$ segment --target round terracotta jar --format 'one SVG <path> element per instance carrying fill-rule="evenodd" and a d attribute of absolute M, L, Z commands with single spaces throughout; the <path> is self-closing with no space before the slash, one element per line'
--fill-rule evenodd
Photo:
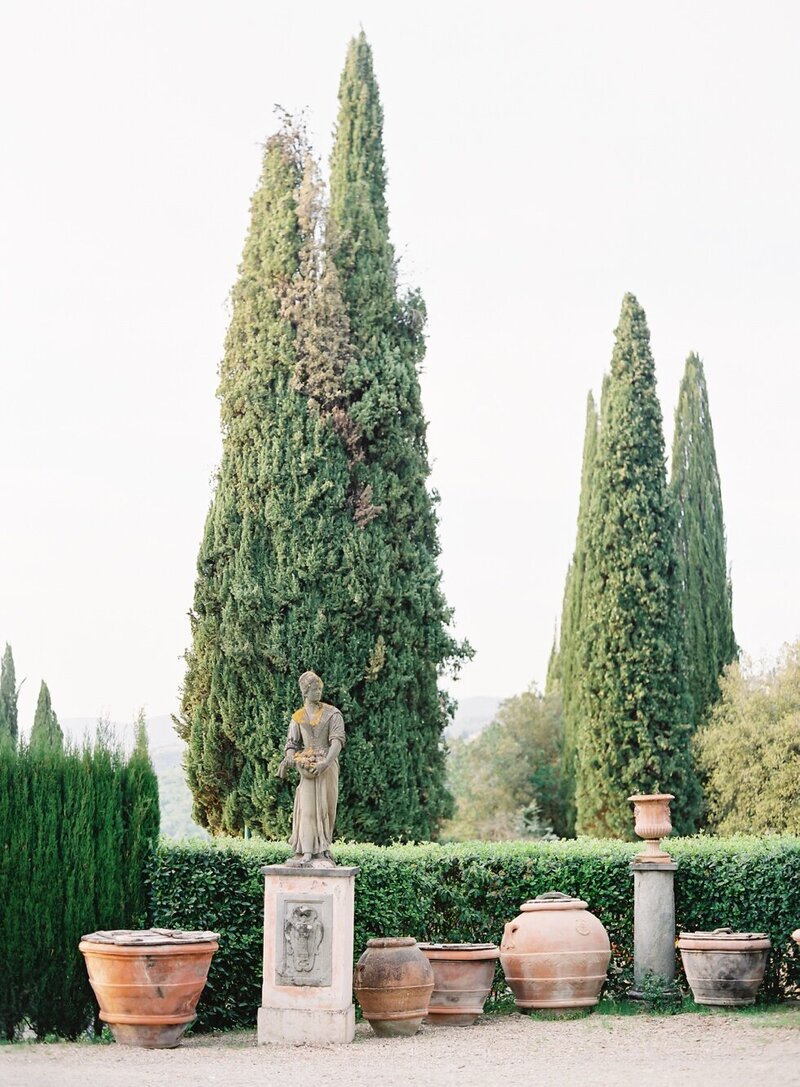
<path fill-rule="evenodd" d="M 766 933 L 734 932 L 728 927 L 706 932 L 681 933 L 678 944 L 686 976 L 696 1003 L 717 1006 L 744 1006 L 753 1004 L 763 979 L 771 942 Z"/>
<path fill-rule="evenodd" d="M 506 925 L 500 948 L 500 958 L 507 982 L 513 993 L 519 1011 L 546 1009 L 565 1012 L 590 1009 L 597 1004 L 606 975 L 611 952 L 608 934 L 599 920 L 587 910 L 587 902 L 556 892 L 550 892 L 522 904 L 520 916 Z"/>
<path fill-rule="evenodd" d="M 430 997 L 434 987 L 434 975 L 431 965 L 412 937 L 370 939 L 354 970 L 354 992 L 363 1013 L 376 1035 L 383 1037 L 411 1036 L 419 1030 L 423 1018 L 427 1015 Z"/>
<path fill-rule="evenodd" d="M 494 978 L 495 965 L 500 953 L 496 944 L 445 944 L 423 943 L 418 945 L 432 966 L 434 977 L 434 989 L 430 999 L 426 1022 L 440 1026 L 470 1026 L 482 1012 Z"/>
<path fill-rule="evenodd" d="M 90 982 L 100 1007 L 100 1019 L 108 1024 L 117 1043 L 150 1048 L 174 1048 L 196 1016 L 195 1008 L 206 981 L 212 957 L 219 945 L 217 933 L 151 929 L 147 930 L 106 930 L 84 935 L 78 947 L 85 959 Z"/>

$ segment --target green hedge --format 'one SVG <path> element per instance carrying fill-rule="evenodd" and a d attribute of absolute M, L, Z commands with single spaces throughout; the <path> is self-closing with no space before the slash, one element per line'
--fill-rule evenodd
<path fill-rule="evenodd" d="M 632 982 L 633 886 L 629 863 L 638 846 L 619 842 L 583 839 L 552 843 L 478 843 L 382 847 L 341 843 L 332 850 L 338 864 L 356 865 L 355 956 L 359 956 L 369 937 L 410 934 L 421 941 L 500 941 L 505 922 L 517 916 L 521 902 L 551 889 L 583 897 L 608 930 L 613 948 L 608 991 L 620 995 Z M 149 874 L 153 922 L 156 926 L 215 930 L 222 937 L 198 1011 L 203 1028 L 253 1024 L 260 1001 L 262 947 L 263 865 L 283 861 L 290 852 L 285 844 L 220 839 L 214 842 L 160 843 Z M 699 838 L 669 841 L 669 849 L 680 865 L 676 875 L 676 911 L 678 930 L 711 929 L 728 923 L 739 930 L 767 931 L 774 942 L 762 994 L 773 999 L 795 992 L 800 984 L 800 962 L 789 933 L 800 924 L 800 838 Z"/>

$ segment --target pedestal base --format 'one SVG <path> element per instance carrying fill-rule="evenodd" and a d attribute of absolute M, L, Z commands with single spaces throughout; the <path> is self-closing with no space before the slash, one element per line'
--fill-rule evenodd
<path fill-rule="evenodd" d="M 258 1044 L 323 1044 L 352 1042 L 355 1030 L 355 1011 L 352 999 L 354 883 L 358 868 L 274 865 L 261 868 L 265 877 L 263 982 L 261 1006 L 258 1015 Z"/>
<path fill-rule="evenodd" d="M 311 1044 L 320 1045 L 352 1042 L 355 1030 L 355 1008 L 351 1005 L 341 1010 L 305 1009 L 278 1007 L 261 1007 L 258 1012 L 258 1044 Z"/>

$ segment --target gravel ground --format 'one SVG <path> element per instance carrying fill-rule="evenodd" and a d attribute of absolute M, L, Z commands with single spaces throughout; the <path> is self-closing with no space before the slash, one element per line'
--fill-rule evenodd
<path fill-rule="evenodd" d="M 352 1046 L 257 1046 L 254 1031 L 192 1037 L 173 1051 L 142 1050 L 114 1045 L 25 1043 L 0 1047 L 0 1084 L 7 1087 L 261 1087 L 281 1082 L 294 1087 L 405 1087 L 409 1085 L 460 1087 L 579 1085 L 583 1087 L 661 1083 L 707 1087 L 800 1085 L 800 1006 L 759 1015 L 691 1014 L 664 1017 L 595 1015 L 581 1020 L 544 1021 L 513 1015 L 480 1019 L 473 1028 L 423 1028 L 415 1038 L 386 1040 L 375 1038 L 367 1024 L 359 1024 Z"/>

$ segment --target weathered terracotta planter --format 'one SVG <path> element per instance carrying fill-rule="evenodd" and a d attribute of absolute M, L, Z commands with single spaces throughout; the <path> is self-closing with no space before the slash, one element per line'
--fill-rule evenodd
<path fill-rule="evenodd" d="M 771 942 L 766 933 L 733 932 L 730 928 L 721 928 L 708 932 L 681 933 L 678 944 L 685 972 L 696 1003 L 720 1006 L 744 1006 L 753 1004 L 763 979 Z"/>
<path fill-rule="evenodd" d="M 141 931 L 125 930 L 100 931 L 83 936 L 78 948 L 84 955 L 90 982 L 100 1006 L 100 1018 L 108 1024 L 117 1043 L 150 1048 L 172 1048 L 178 1045 L 188 1026 L 194 1021 L 196 1004 L 205 985 L 212 956 L 219 946 L 217 933 L 153 929 Z"/>
<path fill-rule="evenodd" d="M 376 1035 L 383 1037 L 410 1036 L 416 1033 L 428 1011 L 429 1002 L 434 986 L 434 975 L 431 965 L 412 937 L 371 939 L 356 965 L 354 973 L 354 993 L 363 1013 Z"/>
<path fill-rule="evenodd" d="M 634 805 L 635 834 L 646 842 L 644 851 L 635 857 L 637 862 L 668 863 L 673 859 L 668 853 L 661 849 L 660 839 L 669 835 L 672 830 L 670 804 L 674 794 L 634 794 L 628 798 Z"/>
<path fill-rule="evenodd" d="M 519 1010 L 547 1009 L 564 1012 L 590 1009 L 598 1003 L 611 954 L 608 934 L 599 920 L 587 910 L 587 902 L 556 892 L 550 892 L 523 904 L 520 916 L 506 925 L 500 948 L 500 958 L 507 982 L 513 993 Z"/>
<path fill-rule="evenodd" d="M 482 1012 L 493 982 L 495 965 L 500 953 L 496 944 L 443 944 L 423 943 L 418 946 L 432 966 L 434 977 L 434 988 L 430 1000 L 426 1022 L 436 1025 L 470 1026 Z"/>

